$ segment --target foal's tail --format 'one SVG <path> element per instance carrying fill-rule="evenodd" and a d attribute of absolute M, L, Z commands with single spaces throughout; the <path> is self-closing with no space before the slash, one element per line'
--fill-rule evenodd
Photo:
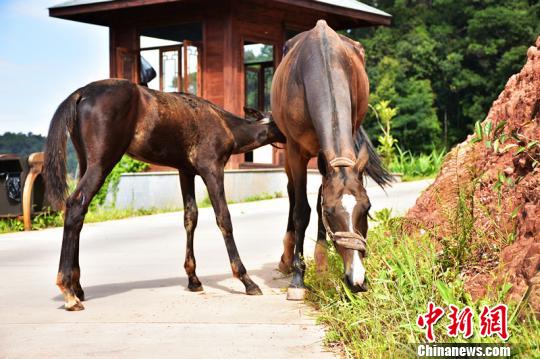
<path fill-rule="evenodd" d="M 369 157 L 368 162 L 365 168 L 366 173 L 370 177 L 382 188 L 385 186 L 389 186 L 394 181 L 392 176 L 384 166 L 381 161 L 381 160 L 363 127 L 361 126 L 357 132 L 354 141 L 355 150 L 358 155 L 360 149 L 364 143 L 366 143 Z"/>
<path fill-rule="evenodd" d="M 66 167 L 66 148 L 68 131 L 72 131 L 76 118 L 76 108 L 80 98 L 80 94 L 76 91 L 63 101 L 57 109 L 51 121 L 46 142 L 44 164 L 44 171 L 43 175 L 45 180 L 47 196 L 53 207 L 58 209 L 63 207 L 67 194 Z"/>

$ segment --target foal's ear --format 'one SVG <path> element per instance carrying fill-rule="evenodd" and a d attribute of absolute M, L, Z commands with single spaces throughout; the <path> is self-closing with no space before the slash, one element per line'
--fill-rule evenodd
<path fill-rule="evenodd" d="M 369 159 L 369 155 L 367 146 L 366 142 L 364 142 L 361 147 L 357 157 L 357 160 L 354 166 L 355 173 L 362 174 L 367 164 Z"/>
<path fill-rule="evenodd" d="M 248 107 L 244 107 L 244 111 L 246 119 L 258 121 L 259 121 L 266 117 L 265 116 L 262 112 L 256 109 Z"/>

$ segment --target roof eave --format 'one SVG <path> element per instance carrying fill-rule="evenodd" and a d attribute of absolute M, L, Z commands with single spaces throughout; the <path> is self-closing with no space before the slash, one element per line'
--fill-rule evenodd
<path fill-rule="evenodd" d="M 147 5 L 177 2 L 180 0 L 129 0 L 120 2 L 116 1 L 102 2 L 93 3 L 77 5 L 59 6 L 54 6 L 49 8 L 49 16 L 60 18 L 71 19 L 76 16 L 111 10 L 118 10 Z"/>
<path fill-rule="evenodd" d="M 367 23 L 370 25 L 380 25 L 389 26 L 391 25 L 392 17 L 389 13 L 387 16 L 354 9 L 351 9 L 329 4 L 325 3 L 316 2 L 308 0 L 274 0 L 274 1 L 285 4 L 293 5 L 318 11 L 326 12 L 347 17 Z"/>
<path fill-rule="evenodd" d="M 64 6 L 60 7 L 56 6 L 49 8 L 49 16 L 59 18 L 101 25 L 109 25 L 109 23 L 95 19 L 90 15 L 96 13 L 105 11 L 118 10 L 147 5 L 153 5 L 183 1 L 181 0 L 128 0 L 123 2 L 114 1 L 93 3 L 77 5 Z M 387 26 L 391 25 L 392 18 L 391 14 L 387 16 L 358 10 L 340 7 L 334 5 L 306 0 L 273 0 L 286 5 L 292 5 L 328 13 L 353 19 L 368 25 L 380 25 Z"/>

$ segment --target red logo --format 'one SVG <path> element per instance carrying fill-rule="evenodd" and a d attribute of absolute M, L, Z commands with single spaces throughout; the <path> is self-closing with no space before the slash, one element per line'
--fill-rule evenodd
<path fill-rule="evenodd" d="M 504 304 L 499 304 L 491 308 L 485 305 L 482 310 L 479 320 L 481 337 L 490 337 L 496 334 L 503 340 L 509 339 L 507 313 L 509 308 Z M 448 312 L 447 316 L 450 320 L 450 324 L 446 326 L 448 337 L 456 337 L 461 333 L 464 339 L 472 337 L 474 330 L 474 317 L 475 313 L 471 307 L 466 306 L 461 310 L 455 305 L 451 304 L 448 308 Z M 425 329 L 425 336 L 429 342 L 435 342 L 434 327 L 437 323 L 445 314 L 445 310 L 441 307 L 436 306 L 431 300 L 428 304 L 428 309 L 427 313 L 419 315 L 417 319 L 417 324 L 420 328 Z"/>
<path fill-rule="evenodd" d="M 419 315 L 417 319 L 417 325 L 421 328 L 426 328 L 426 337 L 429 342 L 433 342 L 435 339 L 433 331 L 433 327 L 444 315 L 444 309 L 435 305 L 431 300 L 428 304 L 428 312 L 423 315 Z"/>
<path fill-rule="evenodd" d="M 507 306 L 503 304 L 500 304 L 492 308 L 488 306 L 484 306 L 482 311 L 480 315 L 480 336 L 487 337 L 497 334 L 501 339 L 506 340 L 509 338 L 507 327 Z"/>
<path fill-rule="evenodd" d="M 461 312 L 458 307 L 454 305 L 450 305 L 449 308 L 450 313 L 447 315 L 451 322 L 447 327 L 448 336 L 453 337 L 457 337 L 459 333 L 463 333 L 463 338 L 470 338 L 473 334 L 473 312 L 471 308 L 467 305 Z"/>

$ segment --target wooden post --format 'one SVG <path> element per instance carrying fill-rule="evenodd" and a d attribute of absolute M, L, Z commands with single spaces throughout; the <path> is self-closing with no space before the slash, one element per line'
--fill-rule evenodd
<path fill-rule="evenodd" d="M 43 172 L 44 152 L 38 152 L 30 155 L 28 159 L 29 171 L 26 177 L 23 190 L 23 216 L 24 230 L 28 231 L 32 229 L 31 223 L 32 205 L 32 194 L 34 183 L 37 177 Z"/>

